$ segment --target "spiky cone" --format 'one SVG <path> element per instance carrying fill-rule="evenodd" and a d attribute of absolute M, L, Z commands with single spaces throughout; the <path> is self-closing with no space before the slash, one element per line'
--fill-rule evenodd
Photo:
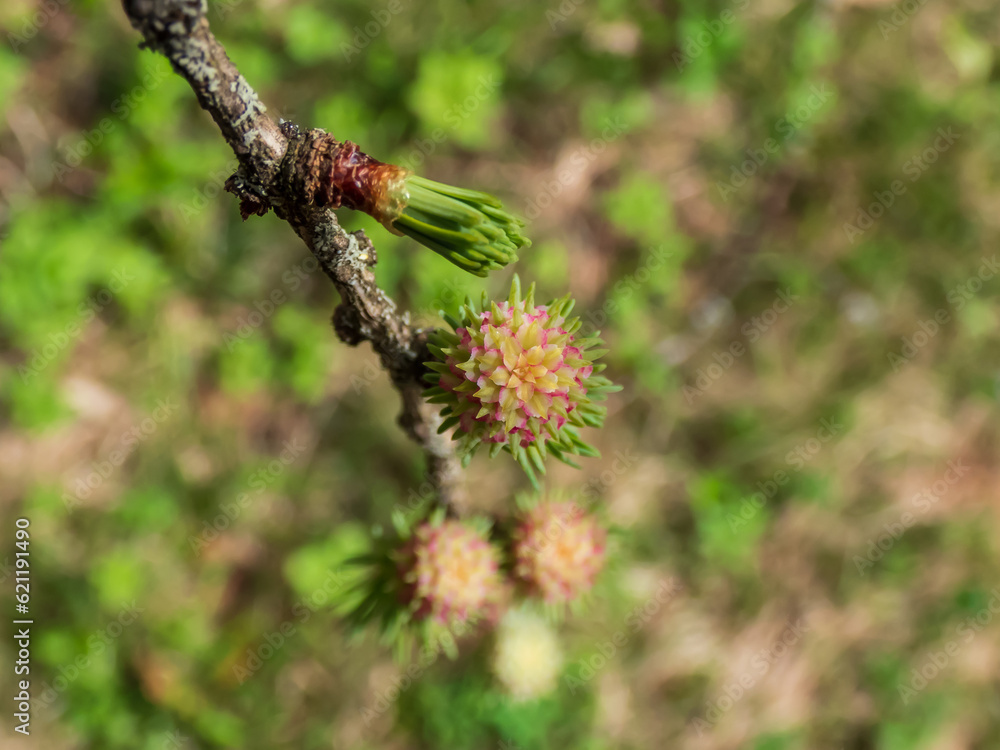
<path fill-rule="evenodd" d="M 494 624 L 510 599 L 513 583 L 498 571 L 500 554 L 487 540 L 493 526 L 487 518 L 476 517 L 463 522 L 447 520 L 444 507 L 436 506 L 413 518 L 397 508 L 392 517 L 395 534 L 377 534 L 368 553 L 354 557 L 344 563 L 353 570 L 354 585 L 345 587 L 334 595 L 334 605 L 342 615 L 348 632 L 357 638 L 374 626 L 385 645 L 392 646 L 400 663 L 408 661 L 418 645 L 437 653 L 443 649 L 451 659 L 458 656 L 457 640 L 485 624 Z"/>
<path fill-rule="evenodd" d="M 492 663 L 493 672 L 513 700 L 517 702 L 540 698 L 554 690 L 563 664 L 562 650 L 557 635 L 545 619 L 524 608 L 508 610 L 496 629 L 496 642 Z"/>
<path fill-rule="evenodd" d="M 430 386 L 426 394 L 429 401 L 443 404 L 441 432 L 453 428 L 459 452 L 466 464 L 481 444 L 488 444 L 491 457 L 505 450 L 516 459 L 537 487 L 537 473 L 544 473 L 548 453 L 575 467 L 570 455 L 597 456 L 597 451 L 579 437 L 579 428 L 602 426 L 607 409 L 596 403 L 618 388 L 600 373 L 605 367 L 595 361 L 605 353 L 598 338 L 580 335 L 580 319 L 570 316 L 574 303 L 568 295 L 542 306 L 534 303 L 534 284 L 522 298 L 519 279 L 515 276 L 508 299 L 500 304 L 490 303 L 485 294 L 479 307 L 467 300 L 456 318 L 444 316 L 454 331 L 436 330 L 430 339 L 429 349 L 436 359 L 426 364 L 430 371 L 425 377 Z"/>
<path fill-rule="evenodd" d="M 483 277 L 517 259 L 516 250 L 531 243 L 520 233 L 524 223 L 504 210 L 500 200 L 486 193 L 458 188 L 419 177 L 404 168 L 381 162 L 364 153 L 351 141 L 340 142 L 322 130 L 310 130 L 303 134 L 290 130 L 295 136 L 290 139 L 289 182 L 309 204 L 331 208 L 345 207 L 367 213 L 396 235 L 407 235 L 470 273 Z"/>
<path fill-rule="evenodd" d="M 573 502 L 543 502 L 522 512 L 513 533 L 514 573 L 531 595 L 539 597 L 547 604 L 559 605 L 575 601 L 591 589 L 598 574 L 604 566 L 606 551 L 606 532 L 595 517 Z"/>
<path fill-rule="evenodd" d="M 403 584 L 402 598 L 415 620 L 430 620 L 448 627 L 484 616 L 503 593 L 503 582 L 499 569 L 499 554 L 482 531 L 456 520 L 446 520 L 439 522 L 427 521 L 416 528 L 411 539 L 398 557 L 399 576 Z"/>

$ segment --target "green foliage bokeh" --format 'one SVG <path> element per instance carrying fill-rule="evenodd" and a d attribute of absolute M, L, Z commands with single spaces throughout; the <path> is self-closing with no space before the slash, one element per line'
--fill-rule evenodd
<path fill-rule="evenodd" d="M 728 2 L 561 2 L 210 2 L 211 26 L 272 114 L 358 142 L 366 152 L 439 180 L 495 192 L 527 219 L 534 244 L 515 269 L 550 298 L 572 290 L 585 325 L 607 338 L 609 375 L 624 386 L 597 441 L 604 457 L 550 481 L 603 503 L 625 536 L 625 560 L 585 616 L 563 624 L 567 675 L 574 676 L 616 630 L 629 636 L 580 693 L 561 687 L 539 703 L 512 705 L 488 677 L 489 639 L 471 640 L 457 664 L 434 664 L 371 723 L 363 717 L 400 672 L 379 643 L 346 639 L 335 607 L 344 565 L 422 485 L 422 457 L 396 426 L 397 399 L 371 350 L 338 343 L 328 322 L 337 296 L 293 233 L 272 215 L 243 222 L 223 185 L 235 162 L 185 83 L 139 42 L 115 3 L 60 3 L 53 13 L 21 0 L 0 9 L 8 45 L 0 48 L 0 194 L 0 530 L 20 515 L 31 519 L 35 672 L 37 747 L 94 749 L 408 747 L 628 748 L 686 746 L 751 652 L 772 642 L 787 619 L 814 617 L 810 635 L 711 727 L 720 746 L 767 749 L 1000 747 L 993 681 L 1000 629 L 993 622 L 965 642 L 961 625 L 988 607 L 997 581 L 998 305 L 992 266 L 1000 157 L 996 8 L 964 1 L 945 6 Z M 495 297 L 509 286 L 508 270 L 481 282 L 368 219 L 343 212 L 343 224 L 373 237 L 379 283 L 423 326 L 485 288 Z M 956 459 L 971 467 L 876 561 L 869 547 Z M 524 478 L 477 458 L 468 478 L 485 510 L 503 509 Z M 929 685 L 904 702 L 899 686 L 951 639 L 963 650 Z M 682 580 L 685 594 L 630 629 L 630 613 L 667 577 Z M 943 321 L 910 356 L 906 347 L 943 311 Z M 831 439 L 816 438 L 824 419 L 843 425 Z M 130 626 L 112 628 L 130 605 L 142 610 Z M 5 578 L 0 600 L 9 611 L 11 578 Z"/>

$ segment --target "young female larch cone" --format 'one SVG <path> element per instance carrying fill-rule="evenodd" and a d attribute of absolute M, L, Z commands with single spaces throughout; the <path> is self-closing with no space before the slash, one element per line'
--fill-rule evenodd
<path fill-rule="evenodd" d="M 400 577 L 404 586 L 404 597 L 415 619 L 431 619 L 443 625 L 449 625 L 480 617 L 503 592 L 498 553 L 482 533 L 459 521 L 445 520 L 439 523 L 428 521 L 416 528 L 411 539 L 400 555 L 398 564 Z"/>
<path fill-rule="evenodd" d="M 432 386 L 427 393 L 429 401 L 443 404 L 441 432 L 454 427 L 460 453 L 466 462 L 482 443 L 489 443 L 491 457 L 504 450 L 512 454 L 537 486 L 536 472 L 545 473 L 544 461 L 549 452 L 574 467 L 569 455 L 597 456 L 597 451 L 580 438 L 577 428 L 602 426 L 606 409 L 594 403 L 619 388 L 599 374 L 605 366 L 594 362 L 606 352 L 595 348 L 601 340 L 580 335 L 580 319 L 568 317 L 575 303 L 567 296 L 543 305 L 534 304 L 534 284 L 522 299 L 519 279 L 515 276 L 508 301 L 489 304 L 485 295 L 479 308 L 468 299 L 457 319 L 445 316 L 454 332 L 438 330 L 430 338 L 429 349 L 437 360 L 425 364 L 432 372 L 424 377 Z"/>
<path fill-rule="evenodd" d="M 368 213 L 394 234 L 408 236 L 439 254 L 466 271 L 483 277 L 517 259 L 516 250 L 531 243 L 520 233 L 523 223 L 504 210 L 501 202 L 490 194 L 453 187 L 419 177 L 400 167 L 380 162 L 364 153 L 351 141 L 340 142 L 322 130 L 310 130 L 293 142 L 286 160 L 291 184 L 307 203 L 330 208 L 344 207 Z"/>
<path fill-rule="evenodd" d="M 514 583 L 501 572 L 501 552 L 488 541 L 492 524 L 488 518 L 474 517 L 462 522 L 446 518 L 445 509 L 441 506 L 413 520 L 400 511 L 392 514 L 396 534 L 378 535 L 368 552 L 348 559 L 353 585 L 345 587 L 334 596 L 334 604 L 341 612 L 349 632 L 358 635 L 374 625 L 380 633 L 382 642 L 393 647 L 400 662 L 409 660 L 415 645 L 443 651 L 452 659 L 458 656 L 458 639 L 482 626 L 495 625 L 513 595 Z"/>
<path fill-rule="evenodd" d="M 493 672 L 511 697 L 516 702 L 533 700 L 551 693 L 556 687 L 563 664 L 563 654 L 557 635 L 545 619 L 524 608 L 508 610 L 496 629 L 496 643 L 492 664 Z"/>
<path fill-rule="evenodd" d="M 597 519 L 572 502 L 543 502 L 523 512 L 513 533 L 514 573 L 527 587 L 530 594 L 540 597 L 548 604 L 562 604 L 572 602 L 590 590 L 598 574 L 604 566 L 606 549 L 606 532 Z"/>

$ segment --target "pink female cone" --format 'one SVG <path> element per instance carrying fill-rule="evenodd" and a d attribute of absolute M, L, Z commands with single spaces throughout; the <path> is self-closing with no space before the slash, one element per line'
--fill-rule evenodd
<path fill-rule="evenodd" d="M 491 457 L 504 449 L 513 455 L 535 483 L 535 470 L 544 474 L 544 460 L 548 452 L 571 464 L 566 455 L 597 455 L 597 451 L 580 439 L 578 428 L 602 425 L 606 409 L 594 403 L 618 388 L 598 373 L 604 368 L 595 362 L 605 351 L 595 349 L 601 340 L 580 335 L 580 319 L 568 317 L 574 304 L 568 296 L 544 305 L 534 304 L 534 286 L 523 299 L 516 276 L 508 300 L 497 305 L 484 299 L 479 309 L 468 300 L 457 319 L 448 319 L 455 332 L 436 331 L 428 348 L 439 359 L 428 363 L 429 401 L 444 404 L 442 431 L 454 427 L 462 458 L 469 458 L 482 442 L 490 445 Z"/>

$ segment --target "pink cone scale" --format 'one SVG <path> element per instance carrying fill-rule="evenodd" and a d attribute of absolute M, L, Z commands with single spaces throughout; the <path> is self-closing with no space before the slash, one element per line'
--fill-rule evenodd
<path fill-rule="evenodd" d="M 524 513 L 514 533 L 515 573 L 527 586 L 532 593 L 550 604 L 568 603 L 591 589 L 597 575 L 605 564 L 606 534 L 595 518 L 584 512 L 574 502 L 541 503 Z"/>
<path fill-rule="evenodd" d="M 427 522 L 416 528 L 400 562 L 400 572 L 405 586 L 406 596 L 416 619 L 428 618 L 440 623 L 449 624 L 480 616 L 503 591 L 503 583 L 500 576 L 497 551 L 481 533 L 458 521 L 446 520 L 438 524 Z"/>
<path fill-rule="evenodd" d="M 574 304 L 568 295 L 543 306 L 534 304 L 534 284 L 522 299 L 519 280 L 515 277 L 509 298 L 500 304 L 487 302 L 486 296 L 478 307 L 468 300 L 456 318 L 446 317 L 454 332 L 436 331 L 428 347 L 437 360 L 428 363 L 429 401 L 444 404 L 442 431 L 454 427 L 460 455 L 467 461 L 483 442 L 489 445 L 491 457 L 505 449 L 515 457 L 535 483 L 535 472 L 544 473 L 544 460 L 549 452 L 568 463 L 567 454 L 597 456 L 596 450 L 580 439 L 578 428 L 602 426 L 606 409 L 593 403 L 617 388 L 599 374 L 603 366 L 594 362 L 606 352 L 593 348 L 602 343 L 597 338 L 580 335 L 581 321 L 568 317 Z"/>

